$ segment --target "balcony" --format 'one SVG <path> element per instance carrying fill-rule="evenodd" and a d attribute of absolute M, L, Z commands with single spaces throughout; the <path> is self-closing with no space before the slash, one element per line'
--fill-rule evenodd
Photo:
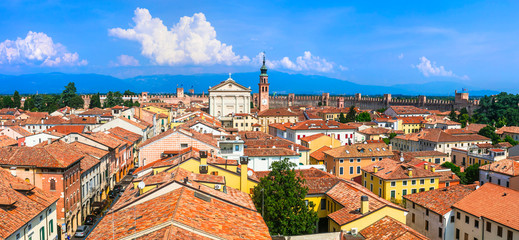
<path fill-rule="evenodd" d="M 233 149 L 221 149 L 220 152 L 220 154 L 233 154 L 234 153 Z"/>

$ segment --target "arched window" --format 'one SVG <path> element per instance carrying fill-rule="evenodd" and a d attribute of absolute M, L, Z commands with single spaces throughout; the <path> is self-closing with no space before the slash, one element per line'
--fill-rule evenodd
<path fill-rule="evenodd" d="M 56 180 L 55 179 L 51 179 L 50 182 L 50 190 L 56 190 Z"/>

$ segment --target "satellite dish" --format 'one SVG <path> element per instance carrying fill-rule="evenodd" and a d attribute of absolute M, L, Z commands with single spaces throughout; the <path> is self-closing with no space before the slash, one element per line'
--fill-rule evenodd
<path fill-rule="evenodd" d="M 400 159 L 401 162 L 404 162 L 404 158 L 402 156 Z"/>
<path fill-rule="evenodd" d="M 253 171 L 252 170 L 248 170 L 247 174 L 249 177 L 253 175 Z"/>
<path fill-rule="evenodd" d="M 140 183 L 139 181 L 138 188 L 142 190 L 145 186 L 145 183 L 141 181 Z"/>

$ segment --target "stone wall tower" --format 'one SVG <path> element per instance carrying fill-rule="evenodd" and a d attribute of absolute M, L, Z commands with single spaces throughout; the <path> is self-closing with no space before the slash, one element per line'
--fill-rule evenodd
<path fill-rule="evenodd" d="M 261 70 L 259 86 L 259 97 L 258 101 L 259 107 L 258 107 L 260 112 L 269 109 L 269 85 L 268 79 L 267 68 L 265 64 L 265 55 L 263 55 L 263 64 L 260 70 Z"/>

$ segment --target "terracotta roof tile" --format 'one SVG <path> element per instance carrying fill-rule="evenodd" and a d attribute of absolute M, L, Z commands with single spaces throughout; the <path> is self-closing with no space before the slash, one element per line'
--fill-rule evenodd
<path fill-rule="evenodd" d="M 436 177 L 440 177 L 440 174 L 436 172 L 433 172 L 422 167 L 418 167 L 412 164 L 391 160 L 393 159 L 383 159 L 383 160 L 361 168 L 362 170 L 374 175 L 380 178 L 388 180 L 399 179 L 411 179 L 415 178 Z M 377 172 L 374 171 L 374 167 L 377 167 Z M 409 176 L 410 170 L 413 173 Z"/>
<path fill-rule="evenodd" d="M 331 148 L 327 146 L 324 146 L 320 148 L 311 153 L 310 156 L 311 157 L 317 160 L 323 161 L 325 158 L 324 150 L 325 151 L 330 150 Z"/>
<path fill-rule="evenodd" d="M 142 136 L 133 132 L 127 130 L 120 127 L 116 127 L 108 130 L 107 131 L 114 135 L 132 142 L 133 143 L 137 142 L 138 141 L 142 138 Z"/>
<path fill-rule="evenodd" d="M 286 127 L 293 130 L 341 130 L 352 129 L 356 129 L 356 127 L 351 126 L 331 120 L 306 120 L 306 121 L 295 123 L 290 126 Z"/>
<path fill-rule="evenodd" d="M 318 133 L 316 134 L 304 137 L 300 139 L 301 141 L 310 142 L 319 138 L 323 136 L 328 136 L 323 133 Z"/>
<path fill-rule="evenodd" d="M 25 182 L 22 179 L 12 176 L 10 172 L 1 168 L 0 169 L 0 239 L 6 239 L 12 235 L 30 221 L 51 205 L 59 199 L 50 194 Z M 15 190 L 14 188 L 22 190 Z"/>
<path fill-rule="evenodd" d="M 161 133 L 158 135 L 148 139 L 145 141 L 139 144 L 139 148 L 141 148 L 150 144 L 154 142 L 177 132 L 181 134 L 183 134 L 192 138 L 200 141 L 215 147 L 219 147 L 218 146 L 217 142 L 213 137 L 205 135 L 196 131 L 192 129 L 185 129 L 181 128 L 183 129 L 170 129 L 166 131 Z"/>
<path fill-rule="evenodd" d="M 360 231 L 360 234 L 367 240 L 429 240 L 429 239 L 410 227 L 388 216 L 386 216 L 373 224 L 367 227 Z"/>
<path fill-rule="evenodd" d="M 511 176 L 518 176 L 519 174 L 519 162 L 516 161 L 511 159 L 502 159 L 504 160 L 497 161 L 490 164 L 484 165 L 479 168 L 481 170 L 489 171 L 491 172 L 495 172 Z"/>
<path fill-rule="evenodd" d="M 346 145 L 331 149 L 323 152 L 327 155 L 329 155 L 335 158 L 363 157 L 389 157 L 393 156 L 393 152 L 390 151 L 388 146 L 384 143 L 368 143 L 366 144 L 360 144 Z"/>
<path fill-rule="evenodd" d="M 450 211 L 451 211 L 451 206 L 465 197 L 471 193 L 476 190 L 476 183 L 471 185 L 457 185 L 449 186 L 444 188 L 421 192 L 413 194 L 405 195 L 404 198 L 432 211 L 441 215 L 443 215 Z"/>
<path fill-rule="evenodd" d="M 57 125 L 59 126 L 54 126 L 44 131 L 47 132 L 56 132 L 67 135 L 71 133 L 83 133 L 85 128 L 85 126 L 83 125 Z"/>
<path fill-rule="evenodd" d="M 398 115 L 415 114 L 429 114 L 429 112 L 427 110 L 423 109 L 413 106 L 390 106 L 390 109 L 394 110 Z"/>
<path fill-rule="evenodd" d="M 469 124 L 464 128 L 470 131 L 477 132 L 482 129 L 482 128 L 488 126 L 485 124 L 478 124 L 473 123 Z"/>
<path fill-rule="evenodd" d="M 30 135 L 32 134 L 23 128 L 19 126 L 10 126 L 12 127 L 8 127 L 13 131 L 16 132 L 21 135 L 25 137 Z"/>
<path fill-rule="evenodd" d="M 51 144 L 40 147 L 18 147 L 0 148 L 0 164 L 4 165 L 23 166 L 33 166 L 43 168 L 65 168 L 83 158 L 83 153 L 76 151 L 75 147 L 69 145 L 60 141 L 56 141 Z"/>
<path fill-rule="evenodd" d="M 5 135 L 0 135 L 0 147 L 15 146 L 19 145 L 18 144 L 17 140 L 11 138 Z"/>
<path fill-rule="evenodd" d="M 453 207 L 478 217 L 489 219 L 519 231 L 519 200 L 519 191 L 514 190 L 490 183 L 486 183 L 464 198 L 453 205 Z"/>
<path fill-rule="evenodd" d="M 299 156 L 299 154 L 294 151 L 291 150 L 286 148 L 245 148 L 243 153 L 247 156 L 251 157 L 270 156 Z"/>
<path fill-rule="evenodd" d="M 282 108 L 278 108 L 280 109 L 270 109 L 259 112 L 258 112 L 257 116 L 259 117 L 263 117 L 274 116 L 274 117 L 279 116 L 298 116 L 298 114 L 288 110 L 289 109 Z"/>
<path fill-rule="evenodd" d="M 328 217 L 341 226 L 347 223 L 362 217 L 364 216 L 359 210 L 361 206 L 361 196 L 368 196 L 369 204 L 369 210 L 368 214 L 387 206 L 404 211 L 404 209 L 376 195 L 356 182 L 346 180 L 342 180 L 325 193 L 325 194 L 344 207 L 328 215 Z"/>

